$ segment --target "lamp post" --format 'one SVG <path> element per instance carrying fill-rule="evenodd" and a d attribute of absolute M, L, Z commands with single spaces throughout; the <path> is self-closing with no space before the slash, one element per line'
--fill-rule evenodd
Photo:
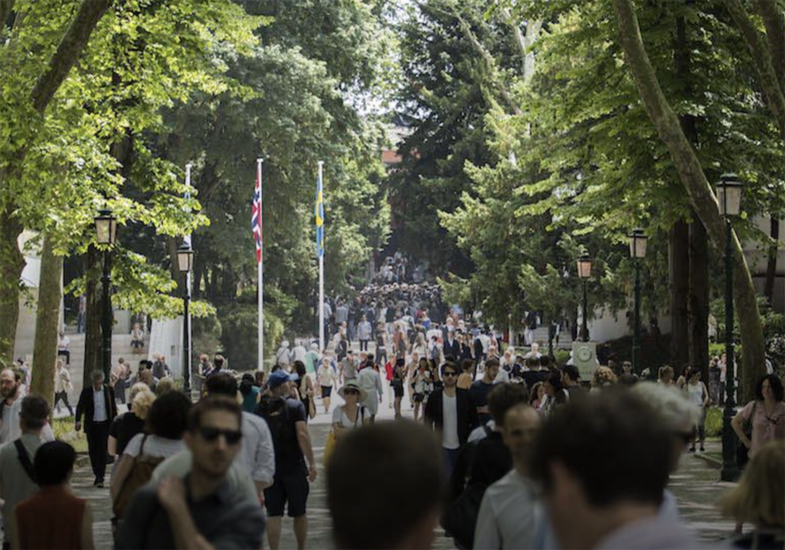
<path fill-rule="evenodd" d="M 723 464 L 721 475 L 722 481 L 734 481 L 738 479 L 740 473 L 735 456 L 737 437 L 732 428 L 731 422 L 735 412 L 735 366 L 733 332 L 734 317 L 733 304 L 733 269 L 732 246 L 732 232 L 731 217 L 740 214 L 741 199 L 743 185 L 736 174 L 723 174 L 717 186 L 717 196 L 720 214 L 725 218 L 726 226 L 725 271 L 726 278 L 725 301 L 725 332 L 726 374 L 726 391 L 725 406 L 723 414 L 723 433 L 722 437 L 723 453 Z"/>
<path fill-rule="evenodd" d="M 634 321 L 633 338 L 632 357 L 633 369 L 635 373 L 640 373 L 640 325 L 640 303 L 641 299 L 640 262 L 645 257 L 646 253 L 647 237 L 643 229 L 636 227 L 629 236 L 630 254 L 634 262 L 635 274 L 634 297 Z"/>
<path fill-rule="evenodd" d="M 190 349 L 189 326 L 189 310 L 190 294 L 188 281 L 193 265 L 193 259 L 194 253 L 189 244 L 182 244 L 177 251 L 177 258 L 179 271 L 183 274 L 186 281 L 184 287 L 183 332 L 183 361 L 184 393 L 191 399 L 191 394 L 190 379 L 191 375 L 190 368 Z"/>
<path fill-rule="evenodd" d="M 110 293 L 111 279 L 111 260 L 110 249 L 114 245 L 116 238 L 117 220 L 109 209 L 102 209 L 94 219 L 96 234 L 96 240 L 99 245 L 105 245 L 104 254 L 104 262 L 102 280 L 103 307 L 102 328 L 102 369 L 106 380 L 110 380 L 111 364 L 112 330 L 113 316 Z"/>
<path fill-rule="evenodd" d="M 582 282 L 583 288 L 582 317 L 581 339 L 585 342 L 589 342 L 589 338 L 587 324 L 588 309 L 587 302 L 587 280 L 591 277 L 592 265 L 592 260 L 586 252 L 577 260 L 578 276 Z"/>

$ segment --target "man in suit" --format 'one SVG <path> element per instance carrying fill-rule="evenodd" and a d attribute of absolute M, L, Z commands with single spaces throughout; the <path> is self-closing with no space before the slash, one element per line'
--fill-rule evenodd
<path fill-rule="evenodd" d="M 461 353 L 460 345 L 455 336 L 455 330 L 448 330 L 446 336 L 444 340 L 443 348 L 443 352 L 445 357 L 452 356 L 456 363 L 459 361 Z"/>
<path fill-rule="evenodd" d="M 451 473 L 461 447 L 465 445 L 472 430 L 479 425 L 478 415 L 473 399 L 467 390 L 463 390 L 456 387 L 458 371 L 454 363 L 446 363 L 442 368 L 443 389 L 431 392 L 424 411 L 424 422 L 426 426 L 440 433 L 445 460 L 448 467 L 448 474 Z"/>
<path fill-rule="evenodd" d="M 76 409 L 75 422 L 75 428 L 78 432 L 82 426 L 81 418 L 84 413 L 84 430 L 87 437 L 90 460 L 95 477 L 94 486 L 103 487 L 107 458 L 107 445 L 110 426 L 117 413 L 114 392 L 109 385 L 104 384 L 104 374 L 99 370 L 94 370 L 91 375 L 92 385 L 82 390 Z"/>

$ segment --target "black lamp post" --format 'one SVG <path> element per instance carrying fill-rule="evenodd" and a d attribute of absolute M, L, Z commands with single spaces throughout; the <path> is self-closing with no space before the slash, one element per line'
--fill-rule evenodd
<path fill-rule="evenodd" d="M 640 331 L 641 324 L 640 319 L 641 285 L 640 278 L 640 261 L 646 256 L 647 237 L 643 229 L 635 228 L 629 236 L 630 254 L 634 261 L 635 273 L 634 298 L 634 325 L 633 338 L 632 357 L 633 369 L 635 373 L 640 373 L 640 346 L 641 344 Z"/>
<path fill-rule="evenodd" d="M 726 391 L 725 406 L 723 414 L 723 433 L 722 437 L 723 453 L 723 464 L 721 475 L 722 481 L 734 481 L 738 479 L 740 472 L 736 461 L 735 452 L 737 441 L 737 437 L 731 425 L 731 421 L 735 414 L 735 366 L 733 332 L 734 317 L 733 304 L 733 269 L 732 246 L 732 232 L 731 217 L 740 214 L 741 199 L 743 185 L 736 174 L 723 174 L 717 186 L 717 196 L 720 214 L 725 218 L 726 226 L 725 271 L 726 278 L 725 301 L 725 317 Z"/>
<path fill-rule="evenodd" d="M 587 325 L 588 310 L 587 301 L 587 280 L 591 277 L 592 265 L 592 260 L 586 252 L 577 260 L 578 276 L 582 280 L 583 289 L 582 318 L 581 337 L 582 341 L 587 342 L 589 341 L 589 335 Z"/>
<path fill-rule="evenodd" d="M 102 281 L 103 304 L 104 308 L 102 322 L 102 367 L 106 381 L 110 380 L 111 364 L 112 330 L 113 316 L 111 301 L 111 260 L 110 249 L 114 245 L 116 238 L 117 220 L 109 209 L 102 209 L 94 219 L 96 234 L 96 240 L 99 245 L 105 245 Z"/>
<path fill-rule="evenodd" d="M 189 326 L 189 311 L 190 293 L 188 281 L 193 265 L 193 259 L 194 253 L 189 244 L 182 244 L 177 251 L 177 258 L 179 270 L 183 274 L 185 279 L 184 292 L 183 329 L 183 363 L 184 393 L 191 399 L 191 394 L 190 379 L 191 375 L 190 368 L 190 349 Z"/>

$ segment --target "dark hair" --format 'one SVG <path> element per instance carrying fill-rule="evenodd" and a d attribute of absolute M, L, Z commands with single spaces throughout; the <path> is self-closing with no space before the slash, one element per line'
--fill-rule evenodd
<path fill-rule="evenodd" d="M 332 530 L 336 547 L 346 549 L 393 548 L 399 546 L 426 515 L 438 509 L 444 497 L 445 476 L 439 442 L 434 433 L 422 426 L 409 421 L 398 421 L 374 424 L 353 430 L 339 440 L 327 468 L 327 501 L 332 519 Z"/>
<path fill-rule="evenodd" d="M 53 441 L 42 444 L 35 453 L 34 462 L 37 483 L 41 486 L 54 486 L 59 485 L 67 481 L 69 476 L 73 470 L 76 458 L 76 453 L 73 447 L 67 443 L 59 441 Z"/>
<path fill-rule="evenodd" d="M 474 367 L 474 362 L 472 359 L 466 358 L 461 361 L 461 368 L 463 372 L 472 371 Z"/>
<path fill-rule="evenodd" d="M 402 358 L 400 357 L 396 359 L 396 366 L 405 366 L 405 358 Z"/>
<path fill-rule="evenodd" d="M 213 395 L 222 395 L 233 398 L 236 397 L 238 389 L 237 381 L 232 375 L 227 372 L 217 372 L 209 377 L 205 382 L 205 385 L 207 393 Z"/>
<path fill-rule="evenodd" d="M 293 365 L 294 365 L 294 369 L 295 371 L 298 375 L 301 380 L 305 377 L 307 373 L 305 365 L 302 361 L 296 360 Z"/>
<path fill-rule="evenodd" d="M 549 416 L 536 437 L 532 452 L 531 469 L 533 478 L 542 483 L 546 493 L 553 487 L 552 466 L 558 462 L 576 477 L 592 506 L 605 508 L 627 501 L 660 505 L 668 478 L 672 460 L 673 434 L 660 422 L 651 422 L 657 413 L 648 403 L 628 390 L 609 388 L 598 394 L 590 394 L 586 398 L 572 401 Z"/>
<path fill-rule="evenodd" d="M 541 381 L 537 382 L 532 386 L 529 398 L 529 405 L 533 405 L 534 401 L 538 398 L 538 392 L 539 388 L 543 386 L 543 382 Z"/>
<path fill-rule="evenodd" d="M 225 359 L 222 355 L 218 354 L 214 357 L 213 365 L 214 364 L 215 369 L 219 370 L 223 367 L 225 360 Z"/>
<path fill-rule="evenodd" d="M 543 355 L 538 359 L 540 367 L 549 368 L 552 361 L 551 357 L 547 355 Z"/>
<path fill-rule="evenodd" d="M 21 401 L 20 419 L 28 429 L 36 430 L 42 428 L 45 424 L 50 411 L 48 404 L 44 398 L 37 395 L 28 395 Z"/>
<path fill-rule="evenodd" d="M 156 398 L 151 405 L 145 424 L 145 432 L 157 436 L 174 440 L 181 439 L 185 431 L 189 411 L 191 407 L 191 402 L 185 395 L 178 391 L 169 391 Z"/>
<path fill-rule="evenodd" d="M 238 423 L 238 429 L 240 429 L 242 422 L 242 410 L 236 400 L 222 395 L 207 396 L 192 407 L 188 415 L 187 424 L 187 430 L 192 433 L 196 432 L 201 426 L 202 419 L 205 414 L 214 411 L 224 411 L 236 415 Z"/>
<path fill-rule="evenodd" d="M 534 356 L 531 356 L 525 359 L 525 365 L 530 369 L 532 369 L 536 367 L 539 367 L 541 363 L 540 358 L 538 358 Z"/>
<path fill-rule="evenodd" d="M 488 359 L 485 363 L 485 366 L 486 370 L 490 368 L 497 368 L 500 366 L 500 362 L 495 358 L 490 358 L 492 359 Z"/>
<path fill-rule="evenodd" d="M 251 393 L 252 389 L 254 385 L 255 379 L 253 374 L 247 372 L 242 375 L 241 381 L 239 385 L 239 390 L 242 395 L 246 396 Z"/>
<path fill-rule="evenodd" d="M 528 393 L 525 387 L 520 384 L 505 383 L 495 384 L 488 394 L 488 408 L 491 416 L 497 426 L 503 426 L 504 422 L 504 416 L 509 409 L 519 403 L 528 403 Z"/>
<path fill-rule="evenodd" d="M 451 368 L 456 374 L 460 374 L 456 366 L 453 362 L 447 362 L 441 367 L 440 372 L 442 379 L 444 376 L 444 370 L 447 368 Z"/>
<path fill-rule="evenodd" d="M 370 353 L 368 353 L 367 356 L 367 361 L 371 363 L 375 362 L 374 361 L 374 354 Z"/>
<path fill-rule="evenodd" d="M 578 368 L 574 365 L 565 365 L 563 368 L 563 373 L 567 375 L 570 380 L 575 381 L 579 380 L 580 376 Z"/>
<path fill-rule="evenodd" d="M 617 383 L 622 386 L 627 386 L 627 387 L 635 385 L 638 381 L 638 378 L 634 374 L 630 373 L 623 373 L 617 377 Z"/>
<path fill-rule="evenodd" d="M 756 399 L 762 401 L 764 398 L 762 392 L 763 381 L 769 380 L 772 391 L 776 401 L 783 401 L 784 393 L 782 382 L 775 374 L 767 374 L 760 379 L 756 385 L 755 393 Z"/>

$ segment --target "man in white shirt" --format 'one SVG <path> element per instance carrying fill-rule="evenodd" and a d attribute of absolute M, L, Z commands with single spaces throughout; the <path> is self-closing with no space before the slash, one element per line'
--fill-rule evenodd
<path fill-rule="evenodd" d="M 475 532 L 474 547 L 480 549 L 524 549 L 533 548 L 538 517 L 544 514 L 536 496 L 536 487 L 529 477 L 527 464 L 534 435 L 540 426 L 540 417 L 536 410 L 525 403 L 521 403 L 506 411 L 502 428 L 502 437 L 513 458 L 513 469 L 501 479 L 489 486 L 484 495 L 478 517 Z"/>

